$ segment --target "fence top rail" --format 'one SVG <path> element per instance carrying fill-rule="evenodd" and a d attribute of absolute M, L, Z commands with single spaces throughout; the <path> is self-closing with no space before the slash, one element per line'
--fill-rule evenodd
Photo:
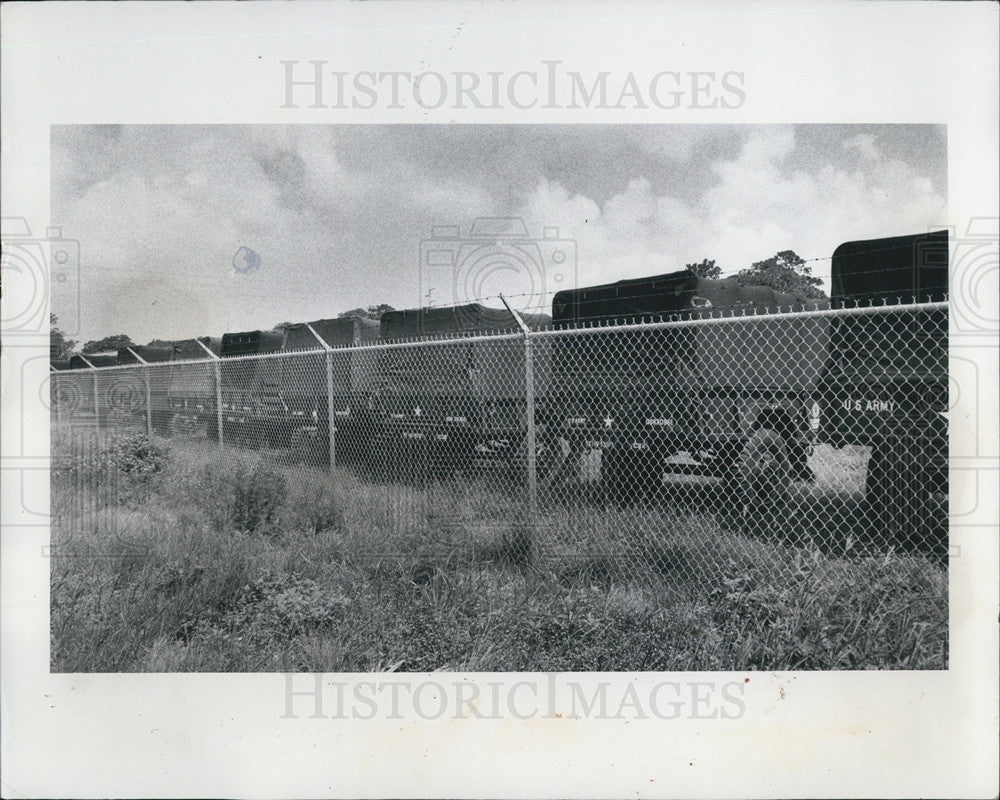
<path fill-rule="evenodd" d="M 530 338 L 552 336 L 583 335 L 611 331 L 655 330 L 674 328 L 699 327 L 732 323 L 749 323 L 807 318 L 818 318 L 885 315 L 947 310 L 949 306 L 948 300 L 931 302 L 887 305 L 875 305 L 834 309 L 819 309 L 789 312 L 755 313 L 740 315 L 728 315 L 721 313 L 717 316 L 711 315 L 696 319 L 654 319 L 655 315 L 650 315 L 650 322 L 615 324 L 611 321 L 558 329 L 553 328 L 529 333 Z"/>
<path fill-rule="evenodd" d="M 443 346 L 483 342 L 520 341 L 526 339 L 598 334 L 609 331 L 641 331 L 704 326 L 732 323 L 747 323 L 806 318 L 827 318 L 918 313 L 947 310 L 949 306 L 948 300 L 920 303 L 875 305 L 832 309 L 820 309 L 803 311 L 733 315 L 711 315 L 696 319 L 668 319 L 620 324 L 610 321 L 565 328 L 552 328 L 531 331 L 421 339 L 412 339 L 297 350 L 285 350 L 266 353 L 198 359 L 189 359 L 141 364 L 114 365 L 66 370 L 52 370 L 53 375 L 74 375 L 129 370 L 166 369 L 178 366 L 205 366 L 238 362 L 323 355 L 327 353 L 377 351 Z"/>

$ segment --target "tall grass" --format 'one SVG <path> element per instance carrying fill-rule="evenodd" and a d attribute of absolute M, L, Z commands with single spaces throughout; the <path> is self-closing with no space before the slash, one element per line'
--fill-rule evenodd
<path fill-rule="evenodd" d="M 726 528 L 714 513 L 649 504 L 623 510 L 587 504 L 548 511 L 532 526 L 523 521 L 523 500 L 484 480 L 413 486 L 364 482 L 347 471 L 325 472 L 270 464 L 257 454 L 133 437 L 53 441 L 62 468 L 53 477 L 54 551 L 51 578 L 51 663 L 54 671 L 131 671 L 612 670 L 945 668 L 947 664 L 947 578 L 939 567 L 918 555 L 882 554 L 876 558 L 835 557 L 805 540 L 750 538 Z"/>

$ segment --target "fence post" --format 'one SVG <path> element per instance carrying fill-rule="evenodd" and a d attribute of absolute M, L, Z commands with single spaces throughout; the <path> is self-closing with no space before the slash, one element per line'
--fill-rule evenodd
<path fill-rule="evenodd" d="M 84 362 L 92 371 L 95 420 L 95 427 L 99 427 L 99 388 L 98 383 L 97 370 L 93 363 L 88 360 L 81 353 L 80 357 Z"/>
<path fill-rule="evenodd" d="M 151 390 L 149 370 L 150 368 L 148 362 L 144 359 L 132 348 L 128 347 L 128 352 L 134 356 L 144 367 L 143 372 L 146 396 L 146 422 L 147 436 L 152 437 L 152 415 Z"/>
<path fill-rule="evenodd" d="M 224 428 L 223 417 L 222 394 L 222 380 L 220 359 L 216 359 L 214 363 L 215 374 L 217 431 L 218 445 L 221 450 L 224 445 Z"/>
<path fill-rule="evenodd" d="M 56 425 L 62 425 L 62 407 L 59 403 L 59 371 L 50 364 L 49 366 L 49 370 L 52 374 L 52 380 L 55 386 L 55 390 L 53 393 L 55 399 L 56 409 Z"/>
<path fill-rule="evenodd" d="M 525 364 L 526 435 L 525 442 L 527 452 L 526 459 L 527 506 L 529 521 L 533 524 L 537 515 L 537 482 L 535 404 L 533 354 L 531 331 L 520 316 L 501 294 L 500 298 L 521 329 L 523 335 Z"/>
<path fill-rule="evenodd" d="M 199 339 L 195 339 L 196 342 L 214 362 L 215 380 L 217 433 L 218 444 L 221 450 L 224 444 L 223 422 L 222 399 L 222 385 L 221 366 L 219 357 L 214 353 Z"/>
<path fill-rule="evenodd" d="M 336 430 L 334 414 L 333 385 L 333 354 L 331 350 L 326 353 L 327 391 L 328 433 L 329 457 L 329 465 L 331 470 L 335 467 L 336 459 L 336 453 L 335 434 Z"/>
<path fill-rule="evenodd" d="M 527 330 L 524 335 L 525 355 L 525 379 L 527 430 L 526 434 L 527 454 L 527 476 L 529 513 L 533 522 L 537 511 L 537 479 L 534 380 L 533 357 L 533 342 Z"/>
<path fill-rule="evenodd" d="M 323 338 L 307 322 L 306 327 L 323 347 L 325 352 L 327 394 L 328 455 L 330 469 L 335 468 L 336 458 L 336 450 L 335 435 L 336 429 L 334 417 L 333 382 L 333 350 Z"/>

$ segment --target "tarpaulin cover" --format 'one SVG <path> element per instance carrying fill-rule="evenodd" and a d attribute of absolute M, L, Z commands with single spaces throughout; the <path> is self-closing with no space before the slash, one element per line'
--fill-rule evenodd
<path fill-rule="evenodd" d="M 559 385 L 562 392 L 628 393 L 661 391 L 666 380 L 691 391 L 727 389 L 745 390 L 814 386 L 825 360 L 829 342 L 829 322 L 814 316 L 793 316 L 777 321 L 726 322 L 640 331 L 615 332 L 606 329 L 599 337 L 557 337 L 554 359 Z M 553 301 L 554 320 L 557 327 L 571 327 L 579 323 L 655 321 L 661 316 L 683 313 L 682 319 L 797 311 L 814 306 L 797 297 L 762 286 L 742 286 L 732 279 L 720 280 L 703 279 L 686 270 L 664 275 L 560 292 Z"/>
<path fill-rule="evenodd" d="M 166 347 L 134 346 L 130 348 L 119 348 L 117 355 L 117 361 L 119 365 L 140 364 L 142 363 L 130 350 L 134 351 L 139 357 L 148 363 L 162 362 L 171 360 L 173 356 L 173 347 Z"/>
<path fill-rule="evenodd" d="M 282 379 L 282 364 L 280 359 L 247 359 L 233 360 L 233 356 L 265 354 L 282 350 L 285 336 L 284 331 L 253 331 L 223 334 L 221 349 L 224 403 L 251 408 L 257 407 L 257 400 L 271 401 L 279 395 Z"/>
<path fill-rule="evenodd" d="M 446 345 L 390 349 L 380 352 L 380 373 L 385 394 L 405 396 L 469 396 L 481 400 L 511 400 L 524 398 L 524 345 L 521 339 L 494 341 L 464 341 L 460 338 Z M 403 338 L 521 332 L 521 328 L 509 311 L 471 304 L 463 306 L 388 312 L 381 319 L 382 338 L 388 340 Z M 547 346 L 539 345 L 535 353 L 536 392 L 540 393 L 547 382 L 548 370 Z M 535 330 L 548 326 L 551 320 L 546 315 L 524 314 L 522 318 L 528 327 Z"/>
<path fill-rule="evenodd" d="M 75 355 L 70 358 L 70 369 L 88 369 L 90 365 L 87 364 L 84 358 L 88 361 L 95 367 L 113 366 L 117 364 L 118 357 L 117 352 L 100 353 L 86 354 L 85 356 Z"/>
<path fill-rule="evenodd" d="M 846 301 L 859 299 L 892 302 L 911 302 L 914 296 L 919 302 L 944 300 L 948 289 L 949 235 L 947 230 L 875 240 L 854 241 L 842 244 L 833 252 L 831 270 L 831 294 L 835 306 Z"/>
<path fill-rule="evenodd" d="M 308 327 L 313 329 L 334 352 L 331 356 L 334 395 L 359 394 L 371 393 L 377 384 L 377 354 L 371 350 L 350 348 L 354 346 L 376 343 L 379 337 L 380 327 L 378 321 L 362 318 L 338 318 L 321 320 L 289 326 L 286 330 L 285 348 L 290 351 L 316 350 L 322 347 Z M 327 392 L 326 357 L 325 353 L 282 360 L 284 369 L 283 390 L 286 396 L 299 397 L 325 398 Z"/>

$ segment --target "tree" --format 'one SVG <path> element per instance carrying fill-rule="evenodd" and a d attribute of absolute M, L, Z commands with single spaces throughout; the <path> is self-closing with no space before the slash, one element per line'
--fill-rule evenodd
<path fill-rule="evenodd" d="M 391 306 L 385 303 L 364 308 L 357 308 L 338 314 L 339 318 L 361 318 L 379 321 L 384 314 L 396 310 Z"/>
<path fill-rule="evenodd" d="M 52 360 L 68 358 L 76 346 L 77 342 L 71 339 L 68 339 L 58 326 L 58 319 L 56 314 L 50 314 L 50 357 Z"/>
<path fill-rule="evenodd" d="M 719 279 L 722 275 L 722 271 L 721 267 L 717 266 L 715 260 L 704 259 L 699 263 L 693 263 L 685 265 L 689 270 L 699 277 L 707 279 Z"/>
<path fill-rule="evenodd" d="M 827 296 L 820 288 L 822 281 L 812 275 L 811 270 L 806 261 L 789 249 L 778 253 L 771 258 L 753 263 L 749 269 L 742 270 L 734 276 L 735 280 L 742 285 L 759 285 L 768 286 L 777 291 L 800 296 L 805 299 L 819 299 Z"/>
<path fill-rule="evenodd" d="M 124 334 L 109 336 L 99 340 L 91 340 L 84 344 L 82 351 L 83 354 L 94 353 L 116 350 L 123 347 L 132 347 L 135 345 L 128 336 Z"/>

